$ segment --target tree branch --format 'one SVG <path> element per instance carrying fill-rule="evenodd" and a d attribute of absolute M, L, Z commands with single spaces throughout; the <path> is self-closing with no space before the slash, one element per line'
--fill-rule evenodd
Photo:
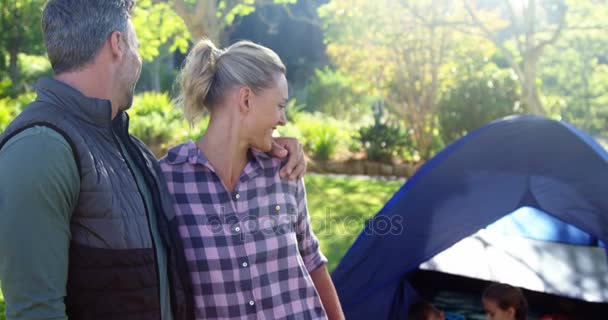
<path fill-rule="evenodd" d="M 522 70 L 515 60 L 515 59 L 511 52 L 505 47 L 503 43 L 499 41 L 497 37 L 484 25 L 471 7 L 467 0 L 464 0 L 465 8 L 473 20 L 477 27 L 481 29 L 485 35 L 486 38 L 493 42 L 496 46 L 503 54 L 518 77 L 519 77 L 520 81 L 524 79 L 524 74 Z"/>
<path fill-rule="evenodd" d="M 288 4 L 283 4 L 282 7 L 284 11 L 291 20 L 296 21 L 307 23 L 314 26 L 321 26 L 321 21 L 317 18 L 316 14 L 312 14 L 313 18 L 307 17 L 303 15 L 295 15 L 291 9 Z M 313 1 L 306 1 L 307 3 L 311 3 Z"/>
<path fill-rule="evenodd" d="M 553 35 L 548 39 L 539 43 L 534 49 L 536 51 L 541 51 L 548 45 L 555 43 L 561 34 L 563 29 L 565 28 L 567 23 L 566 21 L 566 17 L 567 7 L 563 5 L 560 5 L 561 10 L 560 15 L 560 20 L 558 26 L 553 33 Z"/>
<path fill-rule="evenodd" d="M 515 39 L 518 49 L 520 52 L 524 52 L 523 48 L 523 44 L 519 36 L 520 28 L 514 10 L 510 1 L 508 0 L 504 0 L 505 5 L 508 13 L 511 18 L 512 21 L 511 26 L 515 28 L 516 32 L 514 34 Z"/>

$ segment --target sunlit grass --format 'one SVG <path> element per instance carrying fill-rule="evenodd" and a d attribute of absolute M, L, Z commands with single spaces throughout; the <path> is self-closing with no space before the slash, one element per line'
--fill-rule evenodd
<path fill-rule="evenodd" d="M 5 305 L 3 295 L 1 289 L 0 292 L 0 320 L 4 320 L 5 318 Z"/>
<path fill-rule="evenodd" d="M 391 196 L 396 192 L 403 183 L 402 181 L 385 181 L 308 175 L 306 179 L 306 183 L 308 206 L 314 231 L 320 241 L 322 250 L 329 260 L 328 267 L 330 271 L 334 269 L 362 229 L 365 221 L 377 213 Z"/>

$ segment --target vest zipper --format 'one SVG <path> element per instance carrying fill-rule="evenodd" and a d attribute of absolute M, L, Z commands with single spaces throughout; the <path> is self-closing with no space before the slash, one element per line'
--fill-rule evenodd
<path fill-rule="evenodd" d="M 160 288 L 161 282 L 160 273 L 158 263 L 157 247 L 156 242 L 152 233 L 152 227 L 150 221 L 150 212 L 145 200 L 142 190 L 137 182 L 137 178 L 129 162 L 127 157 L 124 153 L 122 147 L 116 136 L 113 129 L 111 131 L 112 136 L 119 149 L 119 151 L 123 157 L 132 176 L 134 180 L 136 185 L 146 212 L 146 217 L 148 225 L 148 229 L 151 241 L 155 260 L 155 268 L 156 276 L 158 283 L 157 297 L 159 304 L 159 312 L 162 320 L 163 311 Z M 123 144 L 124 147 L 128 153 L 128 150 L 126 144 Z M 142 174 L 143 175 L 145 180 L 145 174 L 143 171 Z"/>

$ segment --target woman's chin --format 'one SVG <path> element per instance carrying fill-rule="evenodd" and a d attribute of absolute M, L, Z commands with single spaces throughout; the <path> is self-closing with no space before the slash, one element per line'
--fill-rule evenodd
<path fill-rule="evenodd" d="M 272 140 L 269 139 L 269 140 L 258 143 L 255 144 L 251 146 L 253 148 L 263 152 L 270 152 L 272 149 Z"/>

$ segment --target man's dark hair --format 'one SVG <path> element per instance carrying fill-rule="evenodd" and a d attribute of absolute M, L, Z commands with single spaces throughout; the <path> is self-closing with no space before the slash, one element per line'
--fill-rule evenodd
<path fill-rule="evenodd" d="M 128 21 L 134 0 L 49 0 L 44 8 L 42 19 L 42 31 L 49 59 L 55 74 L 77 70 L 92 62 L 111 33 L 117 31 L 121 32 L 126 41 Z"/>
<path fill-rule="evenodd" d="M 410 306 L 408 311 L 408 315 L 407 320 L 427 320 L 429 316 L 433 314 L 440 315 L 440 311 L 431 303 L 427 301 L 423 300 L 415 303 Z"/>

